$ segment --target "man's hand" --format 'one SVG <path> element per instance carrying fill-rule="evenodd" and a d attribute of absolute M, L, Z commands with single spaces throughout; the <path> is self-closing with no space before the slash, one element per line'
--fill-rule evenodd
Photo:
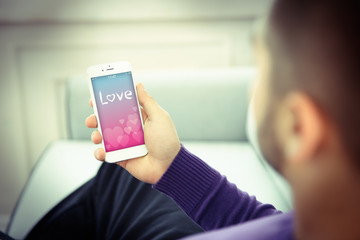
<path fill-rule="evenodd" d="M 168 168 L 181 148 L 180 142 L 174 125 L 168 113 L 159 106 L 156 102 L 144 89 L 143 85 L 141 83 L 136 86 L 139 102 L 142 108 L 141 108 L 144 126 L 144 133 L 145 143 L 149 153 L 145 156 L 116 163 L 124 168 L 131 174 L 138 179 L 146 183 L 154 184 L 158 181 Z M 86 126 L 90 128 L 97 128 L 97 120 L 95 115 L 91 115 L 86 120 Z M 95 130 L 91 137 L 92 141 L 96 144 L 102 143 L 102 137 L 99 131 Z M 105 156 L 105 150 L 101 148 L 96 149 L 94 154 L 97 159 L 104 162 Z M 91 100 L 89 105 L 93 106 Z"/>

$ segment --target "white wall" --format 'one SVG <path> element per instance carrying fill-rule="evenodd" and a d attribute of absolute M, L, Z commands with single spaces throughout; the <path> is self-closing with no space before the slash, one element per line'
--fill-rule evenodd
<path fill-rule="evenodd" d="M 62 106 L 64 83 L 69 76 L 76 74 L 83 74 L 88 65 L 117 60 L 130 60 L 136 71 L 159 69 L 212 68 L 252 65 L 252 54 L 249 39 L 249 33 L 255 17 L 263 14 L 271 1 L 262 0 L 214 1 L 167 1 L 163 0 L 151 1 L 122 1 L 110 2 L 106 5 L 104 1 L 49 1 L 45 0 L 27 1 L 0 1 L 0 121 L 1 125 L 0 132 L 1 139 L 0 148 L 0 230 L 11 212 L 33 166 L 48 143 L 59 138 L 66 138 L 65 124 Z"/>

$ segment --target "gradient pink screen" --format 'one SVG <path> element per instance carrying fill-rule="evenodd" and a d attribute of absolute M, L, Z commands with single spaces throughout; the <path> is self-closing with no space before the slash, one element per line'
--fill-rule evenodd
<path fill-rule="evenodd" d="M 92 82 L 101 129 L 103 135 L 103 139 L 106 152 L 109 152 L 144 144 L 144 136 L 134 87 L 131 72 L 127 72 L 116 74 L 92 78 Z"/>

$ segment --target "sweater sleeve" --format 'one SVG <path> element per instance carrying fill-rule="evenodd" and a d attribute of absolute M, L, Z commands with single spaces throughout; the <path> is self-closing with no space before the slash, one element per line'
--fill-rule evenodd
<path fill-rule="evenodd" d="M 209 166 L 203 161 L 188 151 L 182 146 L 180 151 L 169 168 L 158 182 L 154 186 L 154 188 L 170 196 L 184 211 L 188 215 L 196 222 L 206 230 L 211 230 L 220 228 L 266 216 L 279 213 L 272 205 L 259 203 L 254 196 L 250 196 L 246 193 L 240 190 L 233 184 L 227 181 L 227 179 L 214 169 Z"/>

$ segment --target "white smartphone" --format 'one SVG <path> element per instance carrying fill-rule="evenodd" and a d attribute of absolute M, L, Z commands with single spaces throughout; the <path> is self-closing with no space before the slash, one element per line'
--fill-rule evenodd
<path fill-rule="evenodd" d="M 98 129 L 102 135 L 103 139 L 102 143 L 106 153 L 105 161 L 113 163 L 146 155 L 147 151 L 145 144 L 142 117 L 138 102 L 137 95 L 133 80 L 131 65 L 127 60 L 122 62 L 109 63 L 92 66 L 87 69 L 91 97 L 93 104 L 93 109 L 98 121 Z"/>

